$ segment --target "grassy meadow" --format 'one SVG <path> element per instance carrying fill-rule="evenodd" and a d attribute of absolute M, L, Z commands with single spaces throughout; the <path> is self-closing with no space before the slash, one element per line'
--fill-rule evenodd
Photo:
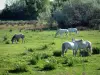
<path fill-rule="evenodd" d="M 65 36 L 61 37 L 59 35 L 55 38 L 54 38 L 56 31 L 57 30 L 52 30 L 39 31 L 23 30 L 20 32 L 19 31 L 17 28 L 6 28 L 4 29 L 0 29 L 0 75 L 40 75 L 38 74 L 43 75 L 100 75 L 100 54 L 94 54 L 90 56 L 84 57 L 82 57 L 77 54 L 76 58 L 75 56 L 74 58 L 73 55 L 72 50 L 68 50 L 64 57 L 61 57 L 59 53 L 60 53 L 61 49 L 61 46 L 63 42 L 67 41 L 71 41 L 71 40 L 73 37 L 77 39 L 79 39 L 88 40 L 92 42 L 92 46 L 100 49 L 100 32 L 97 30 L 81 31 L 77 34 L 72 33 L 70 36 L 70 33 L 67 37 L 64 33 L 64 35 Z M 12 36 L 16 33 L 24 33 L 23 34 L 25 35 L 25 43 L 22 43 L 21 39 L 17 44 L 16 43 L 12 44 L 11 41 Z M 58 52 L 58 54 L 55 53 Z"/>

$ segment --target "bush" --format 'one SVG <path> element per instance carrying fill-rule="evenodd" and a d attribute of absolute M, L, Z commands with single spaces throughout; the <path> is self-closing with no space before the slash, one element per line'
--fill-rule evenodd
<path fill-rule="evenodd" d="M 3 38 L 3 41 L 6 41 L 7 40 L 7 36 L 6 34 Z"/>
<path fill-rule="evenodd" d="M 51 42 L 50 45 L 55 45 L 55 42 Z"/>
<path fill-rule="evenodd" d="M 93 46 L 92 53 L 93 54 L 100 54 L 100 48 L 94 47 Z"/>
<path fill-rule="evenodd" d="M 44 50 L 48 48 L 48 46 L 47 45 L 43 45 L 40 49 L 40 50 Z"/>
<path fill-rule="evenodd" d="M 10 42 L 8 40 L 4 43 L 6 44 L 10 44 Z"/>
<path fill-rule="evenodd" d="M 72 59 L 69 59 L 67 65 L 68 66 L 70 67 L 74 65 L 74 64 Z"/>
<path fill-rule="evenodd" d="M 31 48 L 28 48 L 28 49 L 29 52 L 33 52 L 35 50 Z"/>
<path fill-rule="evenodd" d="M 64 64 L 64 66 L 67 66 L 72 67 L 74 64 L 73 60 L 74 61 L 72 58 L 64 58 L 62 64 Z"/>
<path fill-rule="evenodd" d="M 61 51 L 54 51 L 53 54 L 53 56 L 61 56 Z"/>
<path fill-rule="evenodd" d="M 68 62 L 68 58 L 64 58 L 63 62 L 61 63 L 63 64 L 67 64 Z"/>
<path fill-rule="evenodd" d="M 30 66 L 31 65 L 36 65 L 38 61 L 35 57 L 33 58 L 29 61 Z"/>
<path fill-rule="evenodd" d="M 10 29 L 9 32 L 12 32 L 12 29 Z"/>
<path fill-rule="evenodd" d="M 80 52 L 80 56 L 85 57 L 85 56 L 89 56 L 89 52 L 85 50 L 81 51 Z"/>
<path fill-rule="evenodd" d="M 41 55 L 41 59 L 45 59 L 49 57 L 49 55 L 45 53 L 44 53 Z"/>
<path fill-rule="evenodd" d="M 27 72 L 28 71 L 28 67 L 25 65 L 18 64 L 16 65 L 15 66 L 13 70 L 9 70 L 10 73 L 14 73 Z"/>
<path fill-rule="evenodd" d="M 57 67 L 52 63 L 49 63 L 45 64 L 42 70 L 46 70 L 46 71 L 55 69 Z"/>

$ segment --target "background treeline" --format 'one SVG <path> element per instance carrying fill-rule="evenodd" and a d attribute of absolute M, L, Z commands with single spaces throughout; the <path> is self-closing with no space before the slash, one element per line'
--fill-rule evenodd
<path fill-rule="evenodd" d="M 6 4 L 5 10 L 4 8 L 0 14 L 0 20 L 36 20 L 40 23 L 45 23 L 43 22 L 47 23 L 47 26 L 48 24 L 51 29 L 55 23 L 58 27 L 59 28 L 78 27 L 76 26 L 88 27 L 98 29 L 100 28 L 100 0 L 56 0 L 52 1 L 48 0 L 16 0 L 13 2 L 12 2 L 9 0 L 8 0 L 10 3 L 11 4 L 7 3 Z"/>

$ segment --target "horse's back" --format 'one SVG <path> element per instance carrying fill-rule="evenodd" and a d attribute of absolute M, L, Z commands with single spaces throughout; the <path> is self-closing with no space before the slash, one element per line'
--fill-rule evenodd
<path fill-rule="evenodd" d="M 65 42 L 62 44 L 66 46 L 65 47 L 69 48 L 73 48 L 75 46 L 73 42 Z"/>
<path fill-rule="evenodd" d="M 59 31 L 68 31 L 68 29 L 59 29 Z"/>
<path fill-rule="evenodd" d="M 71 32 L 72 30 L 72 32 L 77 31 L 77 28 L 69 28 L 67 29 Z"/>

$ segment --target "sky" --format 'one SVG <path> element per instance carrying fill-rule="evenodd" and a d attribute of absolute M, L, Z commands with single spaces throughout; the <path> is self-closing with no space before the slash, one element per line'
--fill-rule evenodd
<path fill-rule="evenodd" d="M 7 0 L 0 0 L 0 10 L 4 9 L 6 1 Z"/>

